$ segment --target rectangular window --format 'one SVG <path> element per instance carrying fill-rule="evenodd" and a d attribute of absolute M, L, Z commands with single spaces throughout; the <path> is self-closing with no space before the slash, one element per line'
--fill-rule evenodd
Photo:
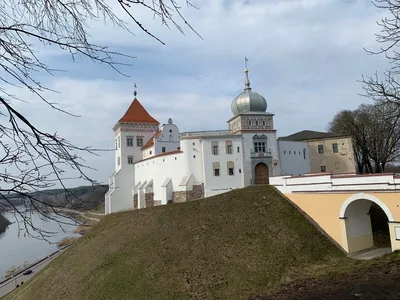
<path fill-rule="evenodd" d="M 115 149 L 118 149 L 117 139 L 115 139 Z"/>
<path fill-rule="evenodd" d="M 162 147 L 162 153 L 166 152 L 166 147 Z"/>
<path fill-rule="evenodd" d="M 213 162 L 213 172 L 214 176 L 220 176 L 220 163 L 218 162 Z"/>
<path fill-rule="evenodd" d="M 122 147 L 121 146 L 120 141 L 120 135 L 118 138 L 118 148 Z"/>
<path fill-rule="evenodd" d="M 324 154 L 324 149 L 323 145 L 318 145 L 318 154 Z"/>
<path fill-rule="evenodd" d="M 321 166 L 321 172 L 326 172 L 326 166 Z"/>
<path fill-rule="evenodd" d="M 240 147 L 237 147 L 237 153 L 240 153 Z"/>
<path fill-rule="evenodd" d="M 337 143 L 333 143 L 332 146 L 333 153 L 338 153 L 338 144 Z"/>
<path fill-rule="evenodd" d="M 234 162 L 232 161 L 228 161 L 227 164 L 227 171 L 229 176 L 233 176 L 234 174 Z"/>
<path fill-rule="evenodd" d="M 228 154 L 232 154 L 232 145 L 230 145 L 228 144 L 226 149 L 226 153 Z"/>
<path fill-rule="evenodd" d="M 219 153 L 218 145 L 218 141 L 213 141 L 211 144 L 211 151 L 213 155 L 218 155 Z"/>
<path fill-rule="evenodd" d="M 133 147 L 133 137 L 132 136 L 128 136 L 127 139 L 127 147 Z"/>
<path fill-rule="evenodd" d="M 120 166 L 120 156 L 119 158 L 118 156 L 117 161 L 118 166 Z"/>
<path fill-rule="evenodd" d="M 306 158 L 306 149 L 303 149 L 303 155 L 305 161 Z"/>
<path fill-rule="evenodd" d="M 213 146 L 213 155 L 218 155 L 218 146 Z"/>
<path fill-rule="evenodd" d="M 128 156 L 127 160 L 128 158 L 128 164 L 133 164 L 133 156 Z"/>
<path fill-rule="evenodd" d="M 137 145 L 138 147 L 142 147 L 143 145 L 143 138 L 141 137 L 137 137 L 136 141 L 137 139 Z"/>
<path fill-rule="evenodd" d="M 265 142 L 254 142 L 254 152 L 258 153 L 260 152 L 265 153 L 266 151 L 265 152 L 266 147 L 265 146 Z"/>

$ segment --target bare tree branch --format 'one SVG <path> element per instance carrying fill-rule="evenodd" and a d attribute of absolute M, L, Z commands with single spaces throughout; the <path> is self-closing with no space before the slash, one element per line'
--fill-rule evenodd
<path fill-rule="evenodd" d="M 128 60 L 135 57 L 107 49 L 106 45 L 97 45 L 91 42 L 91 38 L 88 32 L 89 25 L 94 21 L 103 20 L 122 30 L 132 33 L 130 22 L 151 37 L 164 44 L 162 40 L 147 29 L 137 14 L 137 8 L 141 8 L 152 13 L 165 26 L 169 28 L 171 24 L 183 34 L 183 28 L 178 24 L 181 22 L 197 35 L 201 37 L 187 21 L 181 12 L 181 6 L 177 0 L 115 0 L 111 1 L 101 0 L 4 0 L 0 5 L 0 71 L 0 113 L 0 210 L 12 210 L 26 233 L 45 239 L 52 234 L 34 226 L 30 213 L 35 210 L 41 217 L 57 221 L 60 225 L 70 221 L 60 221 L 59 216 L 65 216 L 56 209 L 60 207 L 79 209 L 83 200 L 66 187 L 65 182 L 71 178 L 70 172 L 76 173 L 74 177 L 90 183 L 94 188 L 99 184 L 86 175 L 87 170 L 93 169 L 81 158 L 85 155 L 95 155 L 104 150 L 77 146 L 62 137 L 41 130 L 16 108 L 15 101 L 22 101 L 25 105 L 30 104 L 27 100 L 10 92 L 9 87 L 17 87 L 31 91 L 38 98 L 54 109 L 72 116 L 77 116 L 65 111 L 59 103 L 50 102 L 43 94 L 50 89 L 39 81 L 38 75 L 45 74 L 53 76 L 57 70 L 45 64 L 38 50 L 48 48 L 70 54 L 73 62 L 77 56 L 88 58 L 94 62 L 107 65 L 123 75 L 119 70 L 119 66 L 129 66 Z M 52 201 L 43 196 L 45 190 L 60 185 L 64 195 L 60 201 Z M 118 7 L 128 18 L 128 23 L 118 16 Z M 188 6 L 195 8 L 189 0 L 181 0 Z"/>

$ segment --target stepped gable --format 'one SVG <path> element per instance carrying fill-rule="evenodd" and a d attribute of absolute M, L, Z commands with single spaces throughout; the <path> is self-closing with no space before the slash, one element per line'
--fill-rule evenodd
<path fill-rule="evenodd" d="M 159 125 L 159 122 L 151 116 L 141 104 L 135 97 L 135 98 L 129 107 L 124 115 L 119 121 L 121 123 L 148 123 L 155 124 Z"/>

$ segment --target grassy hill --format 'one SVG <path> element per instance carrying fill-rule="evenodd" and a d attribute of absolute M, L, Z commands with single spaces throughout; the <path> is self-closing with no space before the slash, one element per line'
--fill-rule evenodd
<path fill-rule="evenodd" d="M 39 300 L 72 299 L 133 299 L 137 300 L 198 299 L 247 299 L 253 296 L 267 294 L 281 284 L 304 278 L 325 274 L 329 270 L 347 269 L 358 263 L 349 259 L 312 225 L 284 198 L 273 187 L 261 186 L 242 189 L 206 199 L 192 202 L 161 206 L 109 215 L 103 218 L 96 227 L 80 239 L 62 255 L 58 257 L 40 273 L 5 299 Z"/>

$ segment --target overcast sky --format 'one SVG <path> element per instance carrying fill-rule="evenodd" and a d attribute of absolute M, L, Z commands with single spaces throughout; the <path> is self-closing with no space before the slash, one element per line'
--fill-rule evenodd
<path fill-rule="evenodd" d="M 133 82 L 138 85 L 138 98 L 152 116 L 163 125 L 170 116 L 181 131 L 217 129 L 227 129 L 226 121 L 233 116 L 230 107 L 232 99 L 244 89 L 244 57 L 248 56 L 249 72 L 252 89 L 267 98 L 268 111 L 275 114 L 275 126 L 280 137 L 305 129 L 323 131 L 334 114 L 341 109 L 352 109 L 369 100 L 358 95 L 362 90 L 359 81 L 362 74 L 371 74 L 384 68 L 386 63 L 383 58 L 367 55 L 362 48 L 378 49 L 374 35 L 379 29 L 375 22 L 382 18 L 382 11 L 377 9 L 367 0 L 196 0 L 192 2 L 200 9 L 185 8 L 182 13 L 203 38 L 199 38 L 185 26 L 185 36 L 173 28 L 169 31 L 150 15 L 138 10 L 137 15 L 142 23 L 165 42 L 165 46 L 148 36 L 132 25 L 133 35 L 101 23 L 91 24 L 90 32 L 95 43 L 109 46 L 113 50 L 138 57 L 131 61 L 132 66 L 121 68 L 130 78 L 122 76 L 110 68 L 84 59 L 73 63 L 68 55 L 50 49 L 42 50 L 42 56 L 51 67 L 67 70 L 52 77 L 43 75 L 39 78 L 42 83 L 59 92 L 46 94 L 49 100 L 59 102 L 59 106 L 82 117 L 74 118 L 52 110 L 37 102 L 29 92 L 20 90 L 14 92 L 21 97 L 30 100 L 30 104 L 16 103 L 37 127 L 45 131 L 57 132 L 78 145 L 110 149 L 114 147 L 113 126 L 124 113 L 133 99 Z M 107 182 L 114 169 L 113 152 L 106 152 L 97 157 L 87 156 L 87 163 L 99 171 L 88 174 L 99 181 Z M 75 181 L 67 185 L 72 186 L 84 183 Z"/>

